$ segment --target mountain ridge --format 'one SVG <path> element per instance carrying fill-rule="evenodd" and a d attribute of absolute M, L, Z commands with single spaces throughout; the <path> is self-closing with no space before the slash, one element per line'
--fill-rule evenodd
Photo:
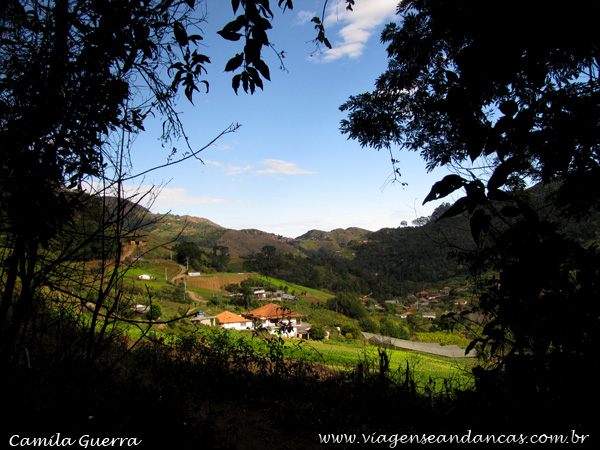
<path fill-rule="evenodd" d="M 192 242 L 200 247 L 211 249 L 217 246 L 227 247 L 232 257 L 249 257 L 259 252 L 266 246 L 271 246 L 282 253 L 305 254 L 309 255 L 319 253 L 333 253 L 342 251 L 353 241 L 365 239 L 372 231 L 355 227 L 339 228 L 329 231 L 317 230 L 313 229 L 297 237 L 293 238 L 252 228 L 236 230 L 224 227 L 208 219 L 187 215 L 180 216 L 171 214 L 160 215 L 161 220 L 154 222 L 152 228 L 145 230 L 155 236 L 161 237 L 170 242 Z"/>

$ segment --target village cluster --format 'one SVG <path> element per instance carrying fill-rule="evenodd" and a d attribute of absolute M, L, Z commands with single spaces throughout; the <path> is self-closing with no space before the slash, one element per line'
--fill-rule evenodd
<path fill-rule="evenodd" d="M 444 297 L 448 297 L 450 295 L 451 287 L 445 287 L 437 292 L 422 291 L 415 295 L 410 295 L 407 297 L 407 301 L 393 300 L 384 301 L 386 302 L 384 303 L 401 305 L 405 311 L 400 315 L 402 319 L 406 319 L 413 314 L 417 313 L 425 319 L 437 319 L 437 314 L 436 310 L 439 310 Z M 456 307 L 466 307 L 468 304 L 468 300 L 464 299 L 458 299 L 453 302 Z"/>
<path fill-rule="evenodd" d="M 214 316 L 207 316 L 201 313 L 191 320 L 198 325 L 217 326 L 227 329 L 244 330 L 265 329 L 272 334 L 279 334 L 285 337 L 306 337 L 310 329 L 310 323 L 302 323 L 301 315 L 273 303 L 269 303 L 256 309 L 245 312 L 240 315 L 227 311 L 222 312 Z"/>

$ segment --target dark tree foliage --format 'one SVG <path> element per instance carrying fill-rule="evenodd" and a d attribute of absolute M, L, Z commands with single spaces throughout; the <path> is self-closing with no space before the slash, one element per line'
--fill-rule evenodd
<path fill-rule="evenodd" d="M 334 297 L 327 300 L 326 305 L 327 309 L 343 314 L 350 318 L 359 319 L 363 318 L 367 316 L 366 308 L 365 307 L 355 294 L 346 292 L 341 292 Z"/>
<path fill-rule="evenodd" d="M 396 323 L 390 319 L 384 318 L 381 322 L 379 328 L 379 334 L 395 338 L 402 339 L 410 339 L 410 334 L 408 328 L 402 324 Z"/>
<path fill-rule="evenodd" d="M 247 93 L 254 93 L 257 88 L 263 89 L 263 80 L 270 80 L 270 70 L 267 64 L 262 60 L 262 53 L 263 47 L 271 48 L 277 52 L 279 59 L 283 63 L 284 51 L 276 51 L 274 46 L 269 40 L 267 33 L 272 27 L 271 20 L 274 16 L 269 0 L 232 0 L 233 13 L 240 13 L 234 20 L 225 25 L 223 29 L 218 32 L 222 38 L 232 41 L 240 41 L 244 43 L 242 51 L 238 53 L 228 61 L 225 67 L 225 72 L 234 72 L 232 79 L 232 86 L 237 94 L 240 87 Z M 331 49 L 331 45 L 325 35 L 325 29 L 321 18 L 314 16 L 311 22 L 315 24 L 317 35 L 314 41 L 317 45 L 322 44 Z M 284 11 L 288 9 L 293 9 L 293 0 L 278 0 L 278 7 Z M 355 0 L 345 0 L 347 10 L 351 10 Z M 325 0 L 324 5 L 328 4 Z"/>
<path fill-rule="evenodd" d="M 115 186 L 121 195 L 120 185 L 134 177 L 128 164 L 128 137 L 144 131 L 144 120 L 151 116 L 163 119 L 161 141 L 170 147 L 166 165 L 197 157 L 201 151 L 189 141 L 175 106 L 180 93 L 192 103 L 195 93 L 208 92 L 209 82 L 205 79 L 210 58 L 199 50 L 203 17 L 196 8 L 199 0 L 133 0 L 87 1 L 63 0 L 2 1 L 0 17 L 0 281 L 2 289 L 0 308 L 0 339 L 5 359 L 10 359 L 19 336 L 23 337 L 36 308 L 44 304 L 42 292 L 54 275 L 61 275 L 57 262 L 73 254 L 74 260 L 88 257 L 64 248 L 61 256 L 52 253 L 51 242 L 55 239 L 81 247 L 87 238 L 77 235 L 83 228 L 70 229 L 66 225 L 86 201 L 81 191 L 84 182 L 98 181 L 108 187 Z M 226 72 L 242 71 L 233 75 L 233 89 L 240 85 L 252 94 L 256 87 L 263 87 L 262 79 L 269 79 L 269 70 L 262 57 L 262 49 L 272 45 L 267 36 L 273 14 L 268 0 L 232 0 L 231 7 L 237 18 L 219 33 L 225 39 L 242 41 L 243 50 L 224 67 Z M 88 223 L 96 222 L 100 229 L 88 231 L 93 235 L 102 236 L 100 249 L 91 240 L 86 251 L 104 257 L 111 254 L 119 265 L 120 241 L 127 233 L 124 222 L 128 206 L 120 204 L 99 221 L 92 216 Z M 318 43 L 326 43 L 321 22 L 316 17 Z M 171 143 L 181 139 L 186 150 L 178 152 Z M 292 0 L 277 3 L 281 10 L 293 8 Z M 236 130 L 234 125 L 221 134 Z"/>
<path fill-rule="evenodd" d="M 183 242 L 175 245 L 172 249 L 175 253 L 175 257 L 177 262 L 190 268 L 197 271 L 205 271 L 209 270 L 220 271 L 226 271 L 230 257 L 225 253 L 220 254 L 215 251 L 208 253 L 200 249 L 196 244 L 189 242 Z"/>
<path fill-rule="evenodd" d="M 577 1 L 564 8 L 548 7 L 545 2 L 502 2 L 414 0 L 400 3 L 398 22 L 387 26 L 381 40 L 388 45 L 389 67 L 377 80 L 375 91 L 353 97 L 340 108 L 349 115 L 341 124 L 342 132 L 364 145 L 393 152 L 395 147 L 420 152 L 429 168 L 474 166 L 472 170 L 458 170 L 433 186 L 426 203 L 461 191 L 465 193 L 440 218 L 466 214 L 476 251 L 466 257 L 482 288 L 480 309 L 488 319 L 476 344 L 493 365 L 493 371 L 479 371 L 478 384 L 498 393 L 498 399 L 559 407 L 583 397 L 592 383 L 588 374 L 596 373 L 600 307 L 596 299 L 600 297 L 600 256 L 596 245 L 582 245 L 565 234 L 562 224 L 567 220 L 584 219 L 598 207 L 599 196 L 594 181 L 600 174 L 600 139 L 599 38 L 593 3 Z M 542 215 L 519 190 L 532 182 L 546 184 L 559 182 L 544 200 L 563 221 Z M 483 274 L 496 273 L 491 280 Z"/>
<path fill-rule="evenodd" d="M 434 221 L 435 211 L 433 216 L 424 218 L 425 225 L 418 227 L 405 227 L 394 229 L 382 229 L 369 235 L 369 244 L 355 244 L 355 256 L 352 260 L 338 256 L 315 256 L 306 257 L 290 254 L 270 254 L 258 253 L 244 264 L 245 269 L 313 288 L 325 289 L 335 292 L 351 292 L 361 295 L 371 294 L 374 299 L 385 300 L 409 294 L 422 289 L 422 283 L 435 282 L 468 273 L 462 264 L 451 257 L 454 253 L 475 247 L 470 239 L 468 220 L 463 217 L 459 217 L 439 223 Z M 439 214 L 445 209 L 441 208 Z"/>
<path fill-rule="evenodd" d="M 91 177 L 108 181 L 106 177 L 114 157 L 111 137 L 142 131 L 144 118 L 152 112 L 159 112 L 165 119 L 163 139 L 168 140 L 182 131 L 173 103 L 181 85 L 189 99 L 208 59 L 197 54 L 194 47 L 199 35 L 182 33 L 182 29 L 193 28 L 200 20 L 191 16 L 195 2 L 151 1 L 74 2 L 66 0 L 47 2 L 30 1 L 6 2 L 0 13 L 0 144 L 2 151 L 0 166 L 0 203 L 2 246 L 2 301 L 0 309 L 0 332 L 4 344 L 10 347 L 27 323 L 40 287 L 47 283 L 56 261 L 41 254 L 53 238 L 61 233 L 73 215 L 87 199 L 86 195 L 69 192 Z M 117 205 L 110 228 L 117 243 L 120 239 L 124 206 Z M 184 65 L 174 70 L 172 82 L 165 81 L 159 68 L 172 66 L 176 61 L 184 61 Z M 106 227 L 109 219 L 105 214 L 101 227 Z"/>
<path fill-rule="evenodd" d="M 466 271 L 460 262 L 451 257 L 457 252 L 474 248 L 470 238 L 468 222 L 462 216 L 440 223 L 430 220 L 424 226 L 393 229 L 383 229 L 371 234 L 370 238 L 373 242 L 359 247 L 356 252 L 356 256 L 353 265 L 364 267 L 377 274 L 378 286 L 383 287 L 387 285 L 391 290 L 391 297 L 415 292 L 414 283 L 434 282 L 460 275 L 465 275 Z"/>

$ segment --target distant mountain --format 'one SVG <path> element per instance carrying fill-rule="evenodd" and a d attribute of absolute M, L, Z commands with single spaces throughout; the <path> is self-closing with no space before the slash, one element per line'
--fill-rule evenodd
<path fill-rule="evenodd" d="M 333 241 L 341 245 L 345 245 L 354 240 L 361 240 L 372 231 L 355 227 L 352 227 L 347 229 L 343 229 L 339 228 L 328 232 L 317 230 L 312 230 L 295 239 L 299 241 L 309 240 L 318 241 Z"/>
<path fill-rule="evenodd" d="M 190 216 L 166 215 L 153 215 L 157 220 L 147 227 L 145 231 L 158 238 L 162 238 L 166 242 L 192 242 L 205 249 L 211 249 L 216 245 L 228 247 L 231 257 L 248 257 L 259 252 L 266 246 L 272 246 L 280 253 L 288 253 L 311 256 L 318 255 L 330 255 L 347 252 L 348 246 L 355 242 L 363 241 L 371 231 L 358 228 L 339 229 L 328 231 L 312 230 L 297 238 L 291 238 L 254 229 L 233 230 L 221 226 L 207 219 Z"/>
<path fill-rule="evenodd" d="M 243 257 L 250 256 L 261 251 L 264 246 L 271 246 L 281 253 L 298 253 L 298 249 L 294 247 L 291 243 L 293 239 L 253 229 L 245 230 L 228 230 L 224 232 L 217 242 L 218 245 L 226 246 L 229 250 L 230 255 L 234 257 Z"/>
<path fill-rule="evenodd" d="M 430 222 L 426 226 L 389 228 L 373 231 L 355 227 L 345 229 L 339 228 L 331 231 L 311 230 L 294 239 L 254 229 L 234 230 L 223 227 L 207 219 L 188 216 L 164 215 L 159 223 L 153 223 L 146 230 L 168 242 L 192 242 L 199 246 L 210 250 L 216 245 L 228 247 L 231 257 L 249 257 L 261 252 L 264 246 L 273 246 L 278 253 L 288 253 L 300 256 L 317 257 L 343 256 L 373 270 L 379 278 L 424 280 L 433 278 L 438 279 L 452 276 L 463 271 L 459 263 L 448 257 L 455 250 L 471 248 L 472 242 L 468 221 L 465 216 L 444 220 L 439 223 Z M 570 235 L 586 241 L 599 239 L 599 221 L 597 213 L 590 220 L 580 223 L 569 223 L 566 230 Z M 537 186 L 527 190 L 534 202 L 542 204 L 546 188 Z"/>
<path fill-rule="evenodd" d="M 339 228 L 328 232 L 317 230 L 312 230 L 299 237 L 294 240 L 293 245 L 306 254 L 310 256 L 329 256 L 337 254 L 349 256 L 352 252 L 350 247 L 361 242 L 368 240 L 368 236 L 373 232 L 360 228 L 352 227 L 347 229 L 343 229 Z"/>
<path fill-rule="evenodd" d="M 192 242 L 201 247 L 212 249 L 217 244 L 219 240 L 227 231 L 227 229 L 207 219 L 190 216 L 180 216 L 169 214 L 164 215 L 153 215 L 156 219 L 145 231 L 150 233 L 154 236 L 161 238 L 166 242 Z"/>

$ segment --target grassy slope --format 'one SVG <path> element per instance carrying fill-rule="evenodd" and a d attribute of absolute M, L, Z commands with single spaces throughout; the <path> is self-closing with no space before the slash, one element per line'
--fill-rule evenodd
<path fill-rule="evenodd" d="M 188 278 L 187 287 L 201 298 L 206 300 L 219 294 L 223 286 L 232 282 L 238 282 L 250 276 L 256 276 L 278 287 L 287 288 L 289 294 L 293 292 L 306 298 L 289 306 L 304 316 L 306 322 L 328 325 L 341 325 L 354 322 L 345 316 L 317 306 L 318 302 L 325 302 L 332 294 L 257 274 L 220 273 L 207 274 L 197 278 Z M 471 382 L 468 373 L 473 361 L 456 361 L 395 349 L 386 351 L 390 357 L 390 373 L 397 375 L 406 370 L 407 364 L 413 372 L 418 384 L 423 384 L 430 379 L 451 379 L 462 385 L 467 385 Z M 305 352 L 303 356 L 313 360 L 326 363 L 331 368 L 347 370 L 361 363 L 366 367 L 376 367 L 378 363 L 377 347 L 357 341 L 349 341 L 345 343 L 330 341 L 309 341 L 308 345 L 304 345 Z M 140 262 L 127 273 L 126 278 L 137 284 L 159 289 L 166 286 L 164 275 L 166 267 L 169 279 L 180 271 L 180 266 L 169 259 L 148 259 Z M 162 300 L 164 317 L 173 317 L 189 308 L 193 311 L 202 310 L 215 314 L 223 310 L 223 305 L 209 307 L 197 303 L 186 305 Z M 136 277 L 144 273 L 150 274 L 156 280 L 148 281 L 138 281 Z M 181 332 L 185 333 L 188 327 L 184 326 L 176 328 Z M 162 332 L 170 331 L 175 332 L 173 328 L 162 327 Z M 221 296 L 223 303 L 229 301 Z M 419 338 L 425 341 L 425 335 Z"/>
<path fill-rule="evenodd" d="M 380 349 L 386 353 L 389 360 L 390 376 L 404 376 L 407 369 L 412 371 L 417 387 L 422 389 L 426 385 L 432 386 L 432 380 L 437 388 L 441 388 L 443 380 L 450 380 L 456 385 L 464 388 L 472 385 L 472 377 L 470 371 L 475 362 L 471 360 L 456 360 L 428 355 L 397 349 Z M 379 347 L 367 344 L 361 341 L 353 341 L 343 344 L 332 341 L 306 341 L 306 354 L 312 359 L 323 362 L 329 367 L 339 370 L 353 369 L 360 363 L 372 370 L 377 371 L 379 366 Z"/>

